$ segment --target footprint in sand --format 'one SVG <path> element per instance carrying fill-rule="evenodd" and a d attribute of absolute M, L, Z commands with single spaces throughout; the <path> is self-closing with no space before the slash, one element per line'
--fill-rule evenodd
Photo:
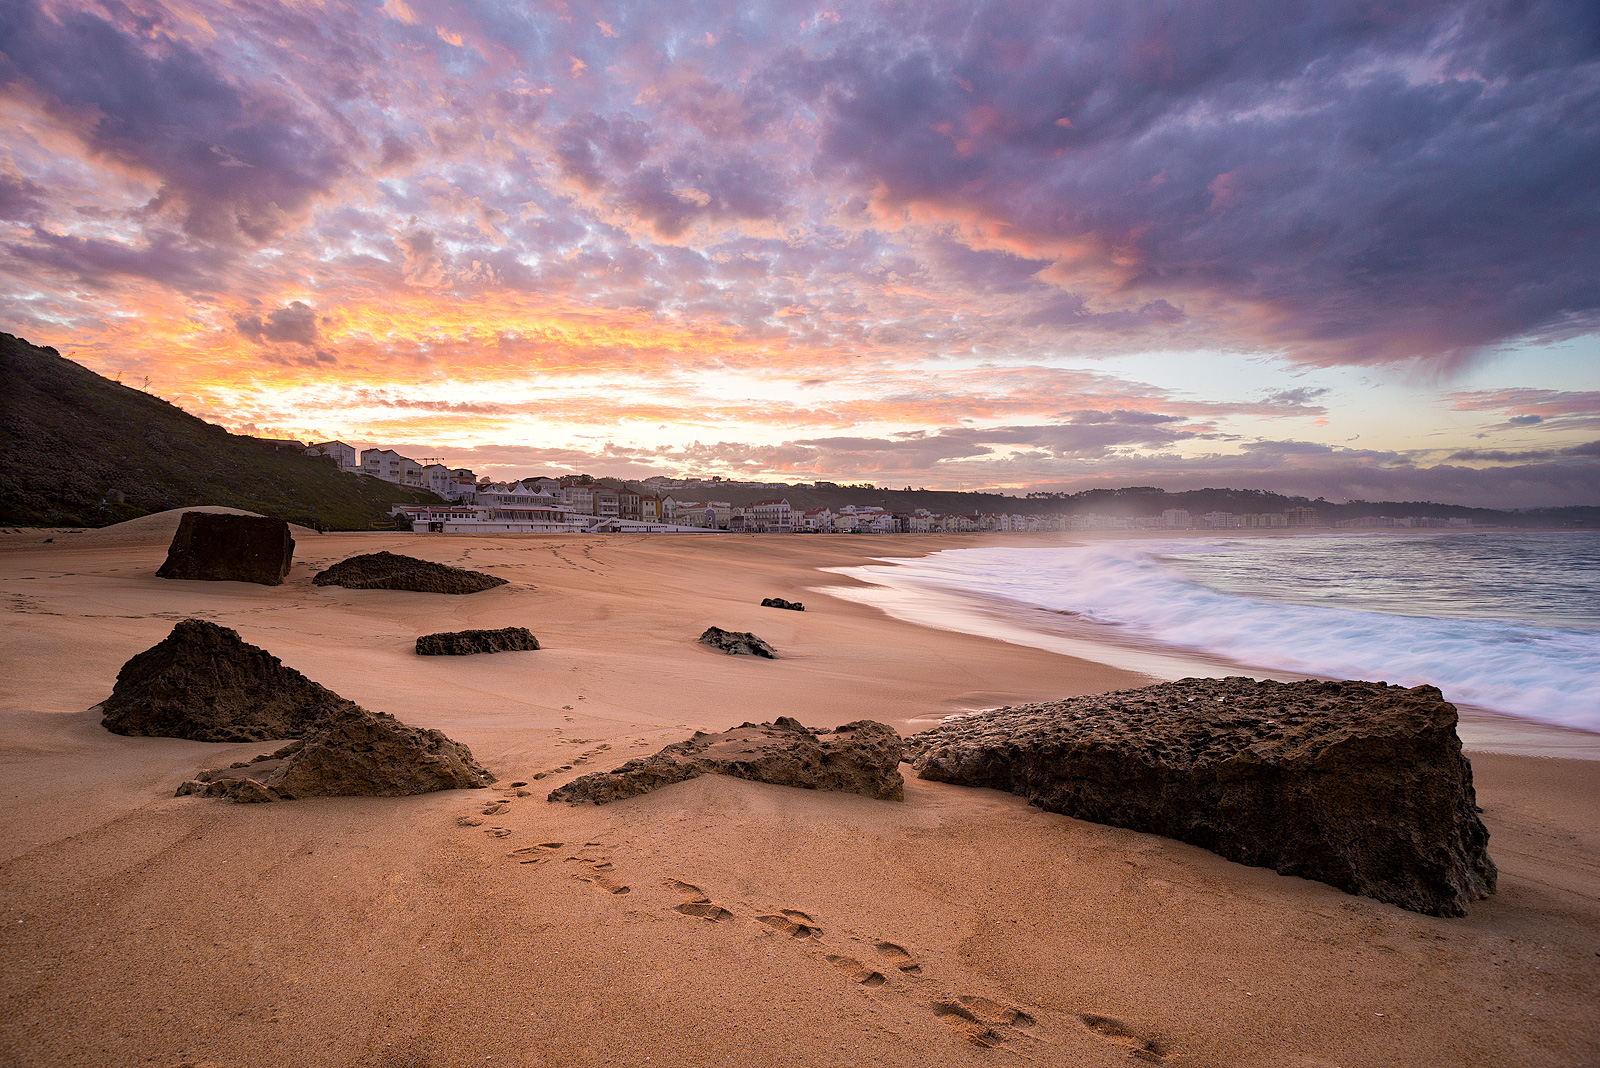
<path fill-rule="evenodd" d="M 470 816 L 461 816 L 456 819 L 457 826 L 466 827 L 473 827 L 480 826 L 486 821 Z"/>
<path fill-rule="evenodd" d="M 566 857 L 567 862 L 578 865 L 575 877 L 609 893 L 615 895 L 629 894 L 632 888 L 619 881 L 611 874 L 613 865 L 609 858 L 584 856 L 584 855 Z"/>
<path fill-rule="evenodd" d="M 555 852 L 563 847 L 564 843 L 560 842 L 545 842 L 536 845 L 515 850 L 509 855 L 521 864 L 537 864 L 549 859 L 553 856 Z"/>
<path fill-rule="evenodd" d="M 905 975 L 912 976 L 921 976 L 921 969 L 920 965 L 907 950 L 897 944 L 885 941 L 880 941 L 875 944 L 875 948 L 878 954 L 885 962 Z"/>
<path fill-rule="evenodd" d="M 668 880 L 667 885 L 681 895 L 690 899 L 675 908 L 678 913 L 704 919 L 710 922 L 721 922 L 734 918 L 734 913 L 711 901 L 700 887 L 680 880 Z"/>
<path fill-rule="evenodd" d="M 855 958 L 837 954 L 826 954 L 824 959 L 844 973 L 854 982 L 870 987 L 882 986 L 887 982 L 886 977 L 880 972 L 872 969 Z"/>
<path fill-rule="evenodd" d="M 484 833 L 494 838 L 503 838 L 508 836 L 513 832 L 509 829 L 499 827 L 485 828 Z"/>
<path fill-rule="evenodd" d="M 935 1015 L 944 1023 L 976 1045 L 991 1048 L 1002 1045 L 1016 1038 L 1034 1038 L 1028 1031 L 1036 1025 L 1034 1017 L 1022 1011 L 982 997 L 961 995 L 949 1000 L 932 1002 L 931 1007 Z"/>
<path fill-rule="evenodd" d="M 482 815 L 496 815 L 503 811 L 505 807 L 503 803 L 497 803 L 487 804 L 482 810 Z"/>
<path fill-rule="evenodd" d="M 796 938 L 819 938 L 823 933 L 808 914 L 795 910 L 784 909 L 778 914 L 756 916 L 757 921 L 764 923 L 778 931 Z"/>
<path fill-rule="evenodd" d="M 1127 1049 L 1132 1057 L 1152 1063 L 1160 1064 L 1165 1062 L 1167 1051 L 1159 1041 L 1142 1035 L 1121 1021 L 1112 1017 L 1093 1014 L 1079 1014 L 1078 1021 L 1091 1031 Z"/>

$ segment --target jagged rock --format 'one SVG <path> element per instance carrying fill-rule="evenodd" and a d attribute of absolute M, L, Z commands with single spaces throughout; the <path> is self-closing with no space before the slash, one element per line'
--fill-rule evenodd
<path fill-rule="evenodd" d="M 405 726 L 392 717 L 352 706 L 323 720 L 310 734 L 272 753 L 222 769 L 204 772 L 179 786 L 175 796 L 194 795 L 228 798 L 237 802 L 264 802 L 323 796 L 401 796 L 450 789 L 484 788 L 496 778 L 476 762 L 469 748 L 446 737 L 442 732 Z"/>
<path fill-rule="evenodd" d="M 243 641 L 236 631 L 200 619 L 184 619 L 161 642 L 127 661 L 120 671 L 112 695 L 102 703 L 103 725 L 114 733 L 136 736 L 165 736 L 212 742 L 257 741 L 301 736 L 315 721 L 351 703 L 302 675 L 266 651 Z"/>
<path fill-rule="evenodd" d="M 782 598 L 772 597 L 762 599 L 761 607 L 769 607 L 797 611 L 805 611 L 804 603 L 788 601 Z"/>
<path fill-rule="evenodd" d="M 540 646 L 536 638 L 528 629 L 521 627 L 509 627 L 497 629 L 482 629 L 453 632 L 444 632 L 421 636 L 416 639 L 415 651 L 419 655 L 464 655 L 510 651 L 523 651 L 538 650 Z"/>
<path fill-rule="evenodd" d="M 267 517 L 191 511 L 183 514 L 164 563 L 155 574 L 161 578 L 251 582 L 269 585 L 281 585 L 290 571 L 295 544 L 286 521 Z"/>
<path fill-rule="evenodd" d="M 1488 833 L 1477 814 L 1470 767 L 1456 734 L 1457 710 L 1432 686 L 1410 688 L 1358 681 L 1283 683 L 1237 678 L 1191 679 L 1046 704 L 1008 708 L 950 722 L 907 740 L 921 778 L 1010 791 L 1051 812 L 1176 838 L 1234 860 L 1322 882 L 1432 916 L 1463 916 L 1467 904 L 1494 891 L 1498 871 L 1486 851 Z"/>
<path fill-rule="evenodd" d="M 780 717 L 774 723 L 747 723 L 721 734 L 696 733 L 691 739 L 668 746 L 653 756 L 632 760 L 613 771 L 589 774 L 549 793 L 549 801 L 606 803 L 645 793 L 660 787 L 707 774 L 717 774 L 799 788 L 850 792 L 881 800 L 903 800 L 904 783 L 898 770 L 903 754 L 901 738 L 891 727 L 868 719 L 847 724 L 830 733 L 811 731 L 790 717 Z"/>
<path fill-rule="evenodd" d="M 733 632 L 713 626 L 706 628 L 698 642 L 732 655 L 751 655 L 769 658 L 777 658 L 777 654 L 768 643 L 749 632 Z"/>
<path fill-rule="evenodd" d="M 312 581 L 318 586 L 335 585 L 353 589 L 384 589 L 461 595 L 479 592 L 505 584 L 508 580 L 480 572 L 381 551 L 348 558 L 315 575 Z"/>

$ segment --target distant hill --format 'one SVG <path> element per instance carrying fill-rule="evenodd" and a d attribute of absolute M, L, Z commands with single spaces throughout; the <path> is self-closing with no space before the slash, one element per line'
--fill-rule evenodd
<path fill-rule="evenodd" d="M 1126 518 L 1159 515 L 1166 509 L 1183 509 L 1196 516 L 1215 511 L 1243 514 L 1282 512 L 1291 507 L 1311 507 L 1321 524 L 1370 516 L 1449 518 L 1471 519 L 1479 525 L 1594 528 L 1600 525 L 1600 507 L 1576 506 L 1512 511 L 1425 502 L 1335 502 L 1263 491 L 1217 488 L 1170 492 L 1157 487 L 1140 486 L 1086 490 L 1073 493 L 1030 493 L 1025 498 L 993 492 L 913 489 L 821 482 L 793 484 L 690 479 L 649 486 L 608 477 L 591 481 L 690 500 L 718 500 L 745 507 L 761 498 L 785 497 L 795 509 L 879 506 L 891 512 L 911 512 L 922 507 L 936 514 L 973 514 L 1073 515 L 1091 513 Z"/>
<path fill-rule="evenodd" d="M 0 526 L 100 526 L 167 509 L 198 505 L 228 506 L 331 529 L 363 529 L 389 522 L 392 503 L 439 500 L 432 494 L 341 471 L 329 459 L 306 456 L 299 448 L 230 433 L 158 398 L 111 381 L 59 355 L 54 348 L 37 347 L 9 334 L 0 333 Z M 119 491 L 125 502 L 108 502 L 108 491 Z"/>

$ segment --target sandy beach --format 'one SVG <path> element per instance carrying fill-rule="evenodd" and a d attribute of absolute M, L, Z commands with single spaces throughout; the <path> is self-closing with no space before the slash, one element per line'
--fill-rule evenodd
<path fill-rule="evenodd" d="M 954 712 L 1145 684 L 1149 676 L 1057 652 L 914 624 L 863 602 L 816 592 L 853 581 L 829 570 L 974 543 L 966 537 L 471 537 L 296 532 L 296 563 L 283 587 L 154 578 L 178 519 L 173 512 L 97 532 L 0 532 L 0 1064 L 435 1068 L 600 1065 L 1060 1065 L 1289 1066 L 1594 1065 L 1600 1056 L 1600 761 L 1469 749 L 1500 890 L 1461 919 L 1436 919 L 1224 859 L 1183 843 L 1040 812 L 1013 795 L 908 780 L 903 804 L 706 777 L 603 807 L 548 804 L 549 788 L 689 735 L 786 714 L 818 727 L 870 717 L 909 735 Z M 120 666 L 188 616 L 220 622 L 342 696 L 465 742 L 500 781 L 492 790 L 247 805 L 172 795 L 179 781 L 272 748 L 110 735 L 89 709 L 109 694 Z M 311 574 L 344 557 L 384 549 L 489 571 L 510 585 L 464 597 L 312 586 Z M 475 657 L 416 657 L 414 637 L 437 630 L 526 625 L 543 649 Z M 724 656 L 694 641 L 710 625 L 756 632 L 779 650 L 779 661 Z M 822 930 L 798 940 L 756 917 L 790 911 Z M 714 922 L 676 909 L 702 895 L 732 914 Z M 804 614 L 758 607 L 767 595 L 805 601 Z"/>

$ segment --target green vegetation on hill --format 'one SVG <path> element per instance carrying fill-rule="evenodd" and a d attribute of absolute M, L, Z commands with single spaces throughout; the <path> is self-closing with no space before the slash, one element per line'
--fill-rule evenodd
<path fill-rule="evenodd" d="M 439 500 L 432 494 L 341 471 L 329 459 L 306 456 L 299 448 L 230 433 L 147 393 L 120 385 L 62 357 L 54 348 L 39 347 L 0 332 L 0 525 L 99 526 L 170 508 L 208 505 L 234 507 L 328 529 L 364 529 L 389 522 L 392 503 Z M 124 496 L 125 502 L 109 502 L 107 494 Z"/>

